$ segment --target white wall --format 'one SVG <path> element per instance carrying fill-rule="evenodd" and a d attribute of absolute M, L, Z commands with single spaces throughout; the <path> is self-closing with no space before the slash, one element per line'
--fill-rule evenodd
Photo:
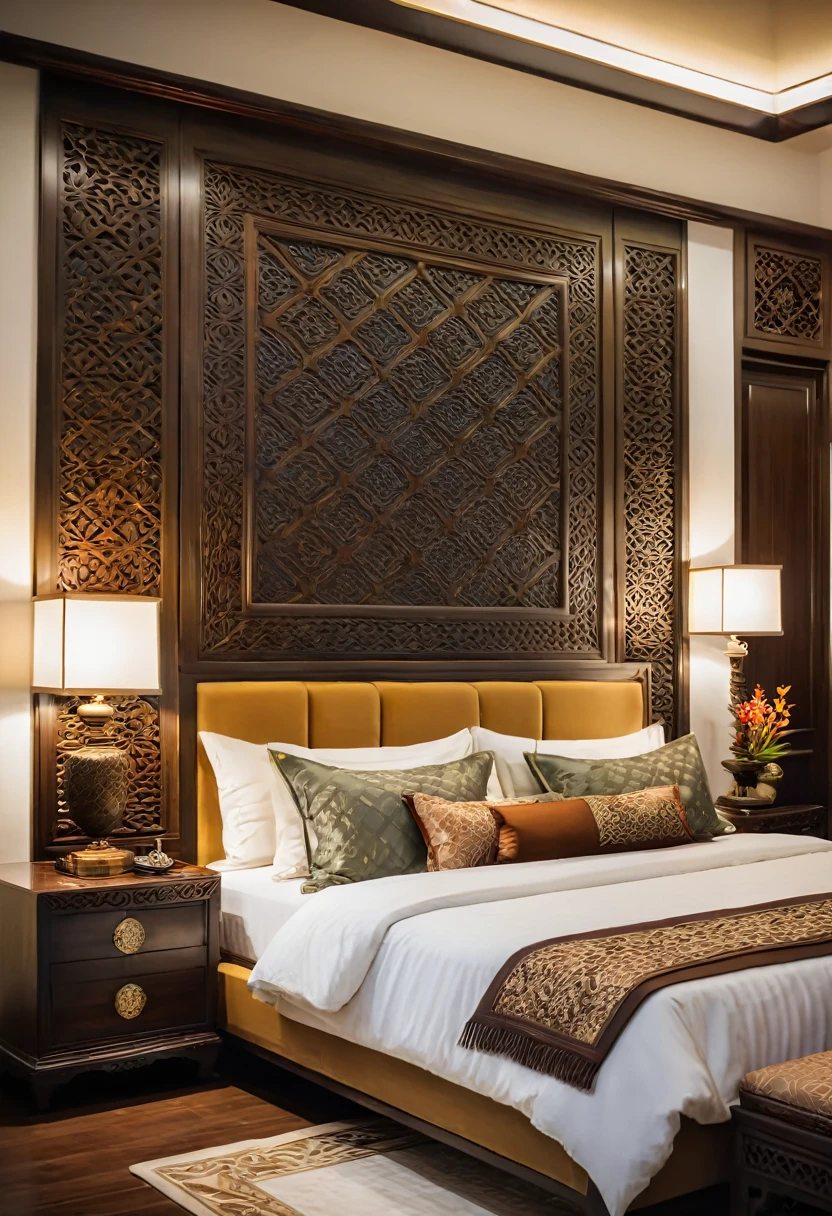
<path fill-rule="evenodd" d="M 0 62 L 0 148 L 4 149 L 0 177 L 0 424 L 0 861 L 25 860 L 30 856 L 32 745 L 30 698 L 30 645 L 32 584 L 35 385 L 37 196 L 38 74 L 31 70 Z"/>
<path fill-rule="evenodd" d="M 818 156 L 789 144 L 771 144 L 441 50 L 263 0 L 0 0 L 0 29 L 120 59 L 607 178 L 810 223 L 820 223 Z"/>
<path fill-rule="evenodd" d="M 691 223 L 688 227 L 689 464 L 690 490 L 689 538 L 691 566 L 730 563 L 734 560 L 734 449 L 735 389 L 733 310 L 733 230 Z M 725 638 L 698 636 L 690 640 L 690 728 L 696 733 L 714 794 L 726 792 L 732 781 L 719 762 L 728 756 L 731 717 L 728 708 L 729 661 L 724 657 Z"/>

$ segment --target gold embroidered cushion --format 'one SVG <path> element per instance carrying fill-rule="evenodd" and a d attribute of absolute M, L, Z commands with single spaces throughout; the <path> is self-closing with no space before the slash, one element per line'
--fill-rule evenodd
<path fill-rule="evenodd" d="M 487 801 L 455 803 L 436 796 L 418 793 L 405 794 L 405 799 L 421 832 L 428 851 L 427 871 L 431 872 L 493 864 L 496 856 L 498 839 L 497 827 Z"/>
<path fill-rule="evenodd" d="M 492 805 L 491 810 L 499 831 L 497 863 L 535 861 L 650 848 L 659 848 L 688 843 L 694 839 L 676 786 L 665 786 L 620 795 L 586 796 L 545 804 L 516 804 Z"/>
<path fill-rule="evenodd" d="M 545 802 L 561 799 L 559 795 L 548 794 L 526 797 L 517 801 L 508 800 L 497 803 L 488 801 L 454 802 L 437 796 L 420 793 L 405 793 L 404 797 L 419 828 L 428 850 L 428 872 L 488 865 L 495 863 L 498 844 L 498 827 L 490 808 L 497 806 Z"/>
<path fill-rule="evenodd" d="M 750 1072 L 740 1081 L 740 1093 L 744 1104 L 746 1096 L 766 1098 L 832 1121 L 832 1050 L 772 1065 Z"/>

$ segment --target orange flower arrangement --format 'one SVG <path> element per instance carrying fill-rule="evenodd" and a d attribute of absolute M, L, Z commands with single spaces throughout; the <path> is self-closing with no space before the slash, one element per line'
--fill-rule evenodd
<path fill-rule="evenodd" d="M 737 723 L 735 738 L 730 749 L 740 761 L 769 763 L 791 751 L 791 745 L 784 741 L 785 734 L 789 733 L 791 710 L 795 707 L 785 700 L 792 686 L 777 686 L 777 696 L 771 704 L 766 698 L 765 691 L 758 684 L 751 699 L 731 707 Z"/>

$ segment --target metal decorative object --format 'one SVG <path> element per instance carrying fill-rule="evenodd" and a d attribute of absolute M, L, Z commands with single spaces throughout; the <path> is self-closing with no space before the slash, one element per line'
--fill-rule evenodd
<path fill-rule="evenodd" d="M 131 1020 L 137 1018 L 144 1010 L 147 999 L 146 993 L 138 984 L 128 983 L 120 988 L 116 994 L 114 1003 L 117 1014 L 125 1020 Z"/>
<path fill-rule="evenodd" d="M 134 860 L 134 868 L 137 873 L 153 874 L 164 873 L 174 867 L 175 859 L 164 852 L 162 848 L 162 839 L 157 837 L 156 846 L 149 854 L 137 856 Z"/>
<path fill-rule="evenodd" d="M 131 850 L 115 848 L 107 843 L 106 836 L 114 829 L 120 826 L 128 795 L 129 760 L 126 753 L 115 746 L 115 740 L 105 732 L 113 715 L 113 708 L 99 696 L 90 702 L 79 705 L 77 713 L 85 722 L 94 740 L 90 745 L 76 750 L 66 758 L 64 773 L 64 796 L 71 818 L 92 841 L 87 848 L 69 853 L 56 861 L 56 869 L 81 877 L 107 877 L 127 872 L 132 869 L 134 855 Z"/>
<path fill-rule="evenodd" d="M 134 954 L 140 950 L 145 940 L 145 931 L 143 925 L 137 919 L 128 917 L 121 921 L 116 927 L 113 934 L 113 943 L 120 952 L 127 955 Z"/>

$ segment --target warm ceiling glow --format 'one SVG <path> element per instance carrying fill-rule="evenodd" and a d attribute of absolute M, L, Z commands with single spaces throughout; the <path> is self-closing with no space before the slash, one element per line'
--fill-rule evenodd
<path fill-rule="evenodd" d="M 519 14 L 481 0 L 393 0 L 401 5 L 494 31 L 509 37 L 546 47 L 632 74 L 771 115 L 782 115 L 798 107 L 832 96 L 832 73 L 778 92 L 770 92 L 676 64 Z"/>

